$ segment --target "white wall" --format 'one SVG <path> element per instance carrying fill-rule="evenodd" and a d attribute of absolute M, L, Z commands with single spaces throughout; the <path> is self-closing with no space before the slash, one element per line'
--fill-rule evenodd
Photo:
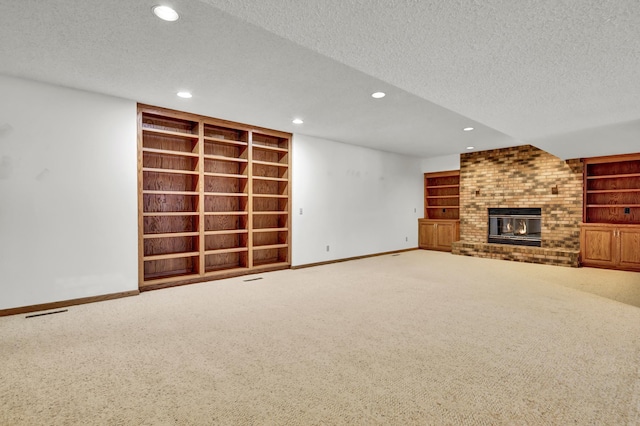
<path fill-rule="evenodd" d="M 7 77 L 0 76 L 0 309 L 10 308 L 133 290 L 137 290 L 137 217 L 136 102 Z"/>
<path fill-rule="evenodd" d="M 378 151 L 327 140 L 296 134 L 293 140 L 292 194 L 293 199 L 292 232 L 292 262 L 293 266 L 403 249 L 417 247 L 417 218 L 422 217 L 423 201 L 422 175 L 420 159 Z M 328 244 L 331 251 L 325 250 Z"/>
<path fill-rule="evenodd" d="M 442 156 L 436 157 L 426 158 L 421 161 L 421 169 L 423 173 L 438 172 L 456 170 L 460 169 L 460 154 L 453 154 L 455 155 Z"/>

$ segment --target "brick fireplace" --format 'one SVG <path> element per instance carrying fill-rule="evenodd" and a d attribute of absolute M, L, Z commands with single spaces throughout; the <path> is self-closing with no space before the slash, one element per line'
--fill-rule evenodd
<path fill-rule="evenodd" d="M 453 254 L 578 267 L 579 263 L 579 225 L 582 219 L 582 163 L 578 159 L 564 161 L 531 145 L 461 154 L 460 163 L 460 241 L 453 243 Z M 488 210 L 497 208 L 540 208 L 541 214 L 540 247 L 504 244 L 488 243 L 489 216 Z"/>

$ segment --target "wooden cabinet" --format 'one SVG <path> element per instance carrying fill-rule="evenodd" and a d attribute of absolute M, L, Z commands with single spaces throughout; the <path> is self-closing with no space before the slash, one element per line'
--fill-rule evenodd
<path fill-rule="evenodd" d="M 584 223 L 581 228 L 581 256 L 583 265 L 640 271 L 640 154 L 631 154 L 584 159 Z"/>
<path fill-rule="evenodd" d="M 423 249 L 450 251 L 452 250 L 452 243 L 459 240 L 459 221 L 453 220 L 442 220 L 418 219 L 419 237 L 419 247 Z"/>
<path fill-rule="evenodd" d="M 581 231 L 581 243 L 582 265 L 589 266 L 611 268 L 636 271 L 640 271 L 640 227 L 631 225 L 601 224 L 582 224 Z"/>
<path fill-rule="evenodd" d="M 425 249 L 448 251 L 452 251 L 452 242 L 459 241 L 459 170 L 424 174 L 424 219 L 419 219 L 419 247 Z"/>
<path fill-rule="evenodd" d="M 138 105 L 139 214 L 139 284 L 142 289 L 208 280 L 264 270 L 287 268 L 290 264 L 290 182 L 289 180 L 291 134 L 148 106 Z"/>

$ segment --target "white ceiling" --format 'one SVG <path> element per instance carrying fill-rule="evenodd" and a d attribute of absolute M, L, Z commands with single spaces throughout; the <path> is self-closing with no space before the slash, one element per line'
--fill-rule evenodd
<path fill-rule="evenodd" d="M 297 0 L 167 0 L 182 16 L 177 22 L 167 23 L 152 16 L 151 7 L 165 0 L 48 0 L 0 0 L 0 73 L 122 97 L 142 102 L 410 155 L 429 157 L 461 153 L 471 144 L 480 150 L 530 143 L 564 158 L 640 151 L 640 2 L 636 0 L 539 0 L 532 2 L 505 0 L 325 0 L 317 2 Z M 177 90 L 192 90 L 192 100 L 177 99 Z M 377 101 L 369 94 L 380 89 L 389 95 Z M 294 116 L 306 120 L 301 126 L 290 124 Z M 473 132 L 461 132 L 468 125 L 476 128 Z"/>

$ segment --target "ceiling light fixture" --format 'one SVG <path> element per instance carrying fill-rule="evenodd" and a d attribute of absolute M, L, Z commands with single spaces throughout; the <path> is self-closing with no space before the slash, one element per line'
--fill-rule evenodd
<path fill-rule="evenodd" d="M 177 93 L 177 96 L 181 98 L 187 99 L 192 98 L 192 94 L 189 92 L 185 91 L 181 91 Z"/>
<path fill-rule="evenodd" d="M 467 146 L 466 148 L 467 150 L 471 150 L 475 148 L 474 146 Z"/>
<path fill-rule="evenodd" d="M 302 124 L 305 122 L 302 119 L 296 118 L 292 120 L 292 123 L 295 124 Z"/>
<path fill-rule="evenodd" d="M 387 95 L 383 92 L 376 92 L 371 95 L 374 98 L 379 99 L 384 97 Z"/>
<path fill-rule="evenodd" d="M 175 10 L 170 7 L 161 5 L 158 5 L 152 8 L 153 13 L 159 18 L 163 20 L 171 22 L 175 21 L 179 19 L 179 15 Z"/>
<path fill-rule="evenodd" d="M 475 129 L 472 127 L 467 127 L 462 130 L 466 132 L 471 131 Z"/>

